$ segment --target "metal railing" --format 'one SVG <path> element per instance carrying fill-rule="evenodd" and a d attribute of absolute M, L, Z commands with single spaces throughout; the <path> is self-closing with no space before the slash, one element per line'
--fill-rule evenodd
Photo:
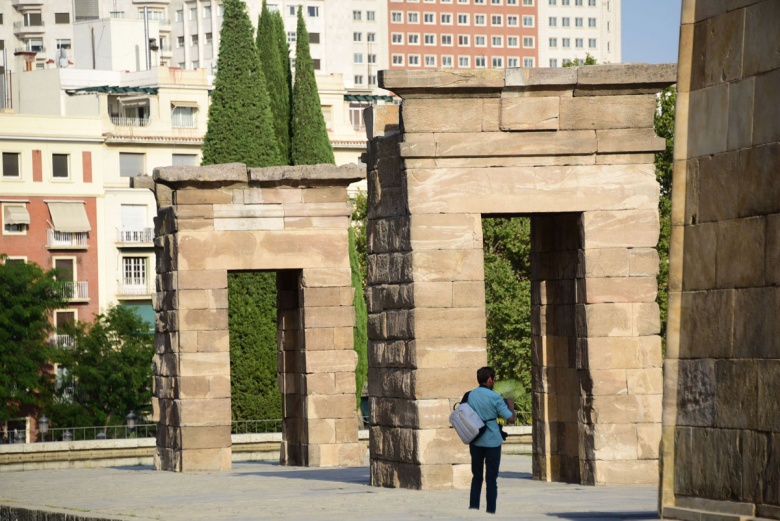
<path fill-rule="evenodd" d="M 117 229 L 117 243 L 151 243 L 154 239 L 154 228 L 144 228 L 136 230 L 121 229 Z"/>
<path fill-rule="evenodd" d="M 29 31 L 33 30 L 37 32 L 38 31 L 44 31 L 45 25 L 43 21 L 36 23 L 29 23 L 18 21 L 20 22 L 14 22 L 13 27 L 15 32 L 19 32 L 20 29 L 24 29 L 25 31 Z"/>
<path fill-rule="evenodd" d="M 150 122 L 149 118 L 123 117 L 113 117 L 113 115 L 110 119 L 113 124 L 117 126 L 122 126 L 141 127 L 148 126 Z"/>
<path fill-rule="evenodd" d="M 88 245 L 88 232 L 83 232 L 74 233 L 68 232 L 61 232 L 51 229 L 47 230 L 47 248 L 86 248 Z"/>
<path fill-rule="evenodd" d="M 74 344 L 74 339 L 70 335 L 62 334 L 54 334 L 50 339 L 50 343 L 55 346 L 61 348 L 72 348 Z"/>
<path fill-rule="evenodd" d="M 17 47 L 15 48 L 15 52 L 19 53 L 24 52 L 36 52 L 45 53 L 47 49 L 43 46 L 33 46 L 31 47 Z"/>
<path fill-rule="evenodd" d="M 267 419 L 265 420 L 247 420 L 233 421 L 231 427 L 231 433 L 234 434 L 275 433 L 282 432 L 283 419 Z"/>
<path fill-rule="evenodd" d="M 118 294 L 127 296 L 136 295 L 134 296 L 149 295 L 152 293 L 151 282 L 145 278 L 127 278 L 118 280 Z"/>
<path fill-rule="evenodd" d="M 88 281 L 61 281 L 57 283 L 56 291 L 61 297 L 68 300 L 89 300 Z"/>

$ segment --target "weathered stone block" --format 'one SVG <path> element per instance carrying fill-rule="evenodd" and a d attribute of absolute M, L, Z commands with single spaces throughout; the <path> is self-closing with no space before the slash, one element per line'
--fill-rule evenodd
<path fill-rule="evenodd" d="M 432 99 L 406 99 L 401 108 L 401 117 L 405 133 L 434 132 L 481 132 L 483 128 L 483 100 L 479 98 L 460 98 Z"/>
<path fill-rule="evenodd" d="M 629 394 L 661 394 L 663 391 L 663 371 L 661 367 L 649 367 L 651 368 L 629 369 L 626 372 L 628 391 Z"/>
<path fill-rule="evenodd" d="M 519 140 L 515 134 L 497 132 L 416 134 L 406 135 L 404 142 L 399 145 L 402 158 L 427 157 L 495 156 L 538 155 L 564 155 L 591 154 L 596 152 L 596 140 L 593 130 L 583 131 L 561 131 L 551 135 L 543 132 L 541 137 L 530 133 Z"/>
<path fill-rule="evenodd" d="M 303 324 L 305 328 L 338 327 L 353 327 L 355 319 L 354 310 L 351 306 L 334 306 L 330 307 L 306 307 L 303 311 Z"/>
<path fill-rule="evenodd" d="M 415 282 L 413 286 L 414 300 L 416 306 L 422 308 L 445 307 L 453 307 L 453 282 L 447 281 L 442 282 Z"/>
<path fill-rule="evenodd" d="M 763 270 L 765 265 L 766 221 L 763 217 L 755 217 L 717 223 L 717 284 L 718 288 L 751 287 L 764 285 L 765 279 Z"/>
<path fill-rule="evenodd" d="M 657 460 L 625 460 L 623 461 L 598 461 L 595 466 L 595 480 L 597 484 L 612 485 L 658 485 L 659 466 Z"/>
<path fill-rule="evenodd" d="M 734 325 L 733 358 L 756 358 L 761 359 L 778 358 L 777 343 L 776 337 L 780 331 L 777 325 L 777 311 L 780 304 L 780 291 L 774 287 L 738 289 L 734 291 Z"/>
<path fill-rule="evenodd" d="M 482 235 L 481 230 L 481 219 L 479 214 L 420 214 L 413 217 L 409 230 L 411 237 L 411 245 L 414 250 L 453 249 L 457 250 L 466 249 L 481 248 Z"/>
<path fill-rule="evenodd" d="M 638 459 L 643 460 L 647 459 L 656 461 L 659 457 L 659 449 L 661 441 L 661 424 L 636 424 L 637 436 L 637 455 Z"/>
<path fill-rule="evenodd" d="M 181 472 L 187 472 L 216 471 L 226 471 L 232 469 L 232 451 L 231 447 L 226 447 L 222 448 L 201 448 L 181 451 Z"/>
<path fill-rule="evenodd" d="M 357 353 L 352 350 L 328 350 L 326 351 L 313 351 L 305 353 L 305 362 L 304 369 L 306 373 L 333 372 L 354 372 L 357 361 Z"/>
<path fill-rule="evenodd" d="M 179 289 L 183 290 L 190 289 L 227 289 L 227 270 L 215 269 L 212 270 L 183 270 L 179 271 L 177 276 Z"/>
<path fill-rule="evenodd" d="M 233 202 L 237 204 L 243 203 L 248 205 L 265 204 L 276 204 L 299 203 L 303 202 L 303 193 L 309 190 L 304 190 L 299 188 L 281 187 L 265 187 L 261 188 L 246 188 L 242 190 L 234 190 L 234 197 Z"/>
<path fill-rule="evenodd" d="M 539 97 L 529 98 L 507 97 L 501 97 L 500 130 L 558 130 L 561 100 L 559 97 Z"/>
<path fill-rule="evenodd" d="M 468 250 L 442 250 L 416 251 L 412 257 L 412 268 L 414 272 L 416 281 L 428 282 L 458 280 L 467 281 L 484 281 L 484 255 L 481 249 L 470 249 Z"/>
<path fill-rule="evenodd" d="M 560 98 L 560 130 L 601 129 L 631 129 L 649 127 L 652 123 L 656 107 L 656 95 L 635 95 L 633 96 L 596 96 L 592 97 L 580 96 L 569 98 Z"/>
<path fill-rule="evenodd" d="M 305 408 L 309 419 L 326 418 L 355 418 L 355 399 L 354 395 L 346 394 L 348 395 L 318 395 L 305 397 Z"/>
<path fill-rule="evenodd" d="M 636 460 L 638 456 L 637 445 L 637 425 L 633 424 L 609 424 L 601 422 L 592 426 L 593 445 L 594 449 L 593 454 L 593 459 L 598 460 L 597 469 L 602 461 L 621 460 Z"/>
<path fill-rule="evenodd" d="M 596 130 L 597 146 L 597 153 L 602 154 L 613 153 L 656 152 L 665 149 L 665 140 L 657 136 L 652 128 L 629 129 L 604 129 Z"/>
<path fill-rule="evenodd" d="M 175 401 L 175 406 L 181 426 L 219 426 L 230 425 L 231 418 L 230 405 L 230 398 L 210 398 L 206 399 L 184 399 Z"/>
<path fill-rule="evenodd" d="M 485 336 L 486 320 L 484 308 L 417 308 L 414 312 L 414 326 L 415 338 L 421 339 L 434 338 L 453 338 L 464 337 L 479 338 Z"/>
<path fill-rule="evenodd" d="M 657 280 L 653 277 L 610 277 L 608 278 L 590 278 L 577 280 L 577 301 L 584 303 L 638 302 L 651 302 L 655 300 L 657 293 Z"/>
<path fill-rule="evenodd" d="M 630 275 L 630 263 L 632 250 L 625 248 L 592 248 L 594 249 L 579 250 L 577 268 L 577 277 L 624 277 Z"/>
<path fill-rule="evenodd" d="M 214 310 L 210 309 L 203 310 L 199 309 L 184 310 L 180 314 L 179 327 L 183 330 L 197 331 L 206 330 L 226 330 L 228 327 L 228 316 L 227 309 Z"/>
<path fill-rule="evenodd" d="M 688 112 L 688 127 L 697 131 L 689 133 L 688 146 L 688 157 L 696 157 L 723 152 L 727 151 L 728 125 L 728 84 L 724 83 L 714 86 L 692 91 L 690 95 L 690 108 Z"/>
<path fill-rule="evenodd" d="M 336 286 L 340 287 L 351 286 L 351 275 L 349 267 L 340 267 L 336 268 L 309 268 L 303 270 L 303 275 L 301 279 L 301 287 L 329 287 Z"/>
<path fill-rule="evenodd" d="M 633 313 L 632 304 L 625 303 L 621 304 L 615 303 L 611 304 L 576 305 L 576 315 L 578 336 L 587 337 L 616 336 L 633 336 Z"/>
<path fill-rule="evenodd" d="M 629 274 L 631 277 L 656 276 L 659 269 L 659 256 L 657 250 L 653 248 L 633 248 L 628 250 L 629 258 Z"/>
<path fill-rule="evenodd" d="M 627 384 L 626 370 L 622 369 L 592 369 L 588 372 L 590 388 L 586 386 L 583 391 L 594 396 L 609 395 L 623 395 L 628 393 Z"/>
<path fill-rule="evenodd" d="M 749 77 L 739 81 L 732 81 L 729 86 L 729 123 L 727 143 L 729 150 L 737 150 L 743 148 L 748 147 L 752 144 L 753 132 L 754 109 L 755 77 Z"/>
<path fill-rule="evenodd" d="M 199 376 L 220 375 L 229 376 L 230 372 L 230 361 L 229 352 L 199 352 L 197 353 L 182 353 L 178 355 L 178 367 L 179 375 L 184 377 L 189 376 Z"/>
<path fill-rule="evenodd" d="M 661 423 L 662 395 L 614 395 L 612 396 L 601 396 L 593 397 L 591 404 L 591 412 L 600 424 L 625 423 Z"/>
<path fill-rule="evenodd" d="M 676 420 L 678 426 L 704 426 L 713 425 L 715 418 L 715 405 L 716 377 L 714 360 L 710 359 L 700 360 L 682 360 L 678 362 Z"/>
<path fill-rule="evenodd" d="M 586 212 L 582 215 L 580 237 L 584 248 L 647 247 L 655 247 L 658 241 L 659 229 L 659 219 L 657 210 L 627 210 L 623 211 L 600 211 Z"/>

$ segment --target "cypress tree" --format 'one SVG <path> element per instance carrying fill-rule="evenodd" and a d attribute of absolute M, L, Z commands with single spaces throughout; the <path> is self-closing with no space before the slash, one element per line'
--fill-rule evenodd
<path fill-rule="evenodd" d="M 262 72 L 253 36 L 253 28 L 246 11 L 246 6 L 242 0 L 225 0 L 218 66 L 209 114 L 208 128 L 203 145 L 203 165 L 236 162 L 242 162 L 251 167 L 277 165 L 281 163 L 273 127 L 273 117 L 264 76 Z"/>
<path fill-rule="evenodd" d="M 273 115 L 273 124 L 277 143 L 283 164 L 289 164 L 289 149 L 290 145 L 289 124 L 289 91 L 285 69 L 283 68 L 282 59 L 288 59 L 286 54 L 281 57 L 277 39 L 277 26 L 275 18 L 281 19 L 281 15 L 276 11 L 273 16 L 264 0 L 258 23 L 257 39 L 256 43 L 262 70 L 265 76 Z"/>
<path fill-rule="evenodd" d="M 355 309 L 356 324 L 353 330 L 353 348 L 357 352 L 358 358 L 355 374 L 357 406 L 359 409 L 363 386 L 367 379 L 367 345 L 368 341 L 367 330 L 367 310 L 362 283 L 362 276 L 359 262 L 354 229 L 350 227 L 348 231 L 349 235 L 349 256 L 351 272 L 351 279 L 354 290 L 353 305 Z"/>
<path fill-rule="evenodd" d="M 282 98 L 285 105 L 286 117 L 288 136 L 288 152 L 290 148 L 291 130 L 290 125 L 291 121 L 292 87 L 292 73 L 290 61 L 290 49 L 287 40 L 287 35 L 281 13 L 277 11 L 272 13 L 272 18 L 275 36 L 277 40 L 278 52 L 285 85 L 284 90 L 284 94 Z"/>
<path fill-rule="evenodd" d="M 292 130 L 291 153 L 292 165 L 306 165 L 327 163 L 331 164 L 335 163 L 332 146 L 328 137 L 325 123 L 321 108 L 314 72 L 313 61 L 310 54 L 309 43 L 309 35 L 304 22 L 301 6 L 298 10 L 296 54 L 295 79 L 293 86 L 291 132 Z"/>

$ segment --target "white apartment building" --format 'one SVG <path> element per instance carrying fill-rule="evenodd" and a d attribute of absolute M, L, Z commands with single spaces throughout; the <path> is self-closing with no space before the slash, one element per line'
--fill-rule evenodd
<path fill-rule="evenodd" d="M 583 60 L 588 53 L 600 63 L 621 63 L 621 0 L 538 0 L 539 33 L 538 37 L 539 57 L 538 67 L 559 67 L 575 59 Z"/>

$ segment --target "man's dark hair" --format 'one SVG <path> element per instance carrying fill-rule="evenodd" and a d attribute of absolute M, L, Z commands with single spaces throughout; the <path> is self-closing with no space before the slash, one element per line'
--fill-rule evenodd
<path fill-rule="evenodd" d="M 486 384 L 489 378 L 495 379 L 496 373 L 494 369 L 490 366 L 486 366 L 481 368 L 477 370 L 477 380 L 480 385 Z"/>

